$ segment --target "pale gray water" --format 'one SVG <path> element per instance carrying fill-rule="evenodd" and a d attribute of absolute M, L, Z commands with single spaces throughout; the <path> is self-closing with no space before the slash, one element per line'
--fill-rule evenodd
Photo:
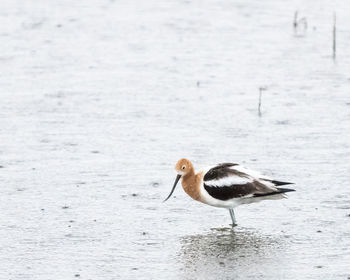
<path fill-rule="evenodd" d="M 197 1 L 86 1 L 79 3 L 71 1 L 17 1 L 3 0 L 0 11 L 0 65 L 1 69 L 0 136 L 0 279 L 350 279 L 350 243 L 350 5 L 348 1 L 231 1 L 227 0 Z M 290 194 L 288 200 L 263 202 L 238 208 L 236 214 L 239 225 L 233 232 L 229 229 L 230 218 L 227 210 L 212 208 L 193 201 L 179 188 L 167 203 L 161 203 L 170 191 L 175 175 L 173 167 L 177 160 L 184 156 L 194 161 L 195 167 L 229 161 L 241 163 L 281 180 L 295 181 L 297 192 Z M 338 56 L 335 62 L 331 58 L 332 11 L 337 11 L 338 31 Z M 308 29 L 301 26 L 295 34 L 291 25 L 296 8 L 300 17 L 307 17 Z M 259 88 L 266 85 L 262 100 L 262 118 L 257 113 Z"/>

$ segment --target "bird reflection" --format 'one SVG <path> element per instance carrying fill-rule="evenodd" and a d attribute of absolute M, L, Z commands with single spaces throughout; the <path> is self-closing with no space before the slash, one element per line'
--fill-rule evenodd
<path fill-rule="evenodd" d="M 264 269 L 275 256 L 283 253 L 281 240 L 272 238 L 272 237 L 263 235 L 256 231 L 244 228 L 234 231 L 230 228 L 222 228 L 220 229 L 213 229 L 208 233 L 182 237 L 181 243 L 182 245 L 179 255 L 180 260 L 183 264 L 184 279 L 204 278 L 205 279 L 221 279 L 227 277 L 231 279 L 247 276 L 257 276 L 257 272 Z"/>

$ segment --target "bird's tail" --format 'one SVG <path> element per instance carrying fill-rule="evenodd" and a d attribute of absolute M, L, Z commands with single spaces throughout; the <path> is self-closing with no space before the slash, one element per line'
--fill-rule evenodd
<path fill-rule="evenodd" d="M 254 197 L 270 196 L 275 195 L 283 195 L 283 198 L 284 196 L 285 198 L 284 193 L 289 192 L 295 191 L 294 189 L 284 188 L 276 188 L 277 190 L 272 192 L 260 194 L 254 194 Z"/>
<path fill-rule="evenodd" d="M 283 188 L 277 188 L 278 192 L 276 193 L 283 193 L 295 191 L 295 189 Z"/>

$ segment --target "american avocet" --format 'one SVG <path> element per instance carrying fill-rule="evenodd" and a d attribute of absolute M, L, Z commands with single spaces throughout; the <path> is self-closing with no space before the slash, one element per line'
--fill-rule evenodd
<path fill-rule="evenodd" d="M 294 189 L 282 188 L 276 187 L 279 186 L 293 184 L 288 182 L 276 181 L 255 171 L 250 170 L 234 163 L 224 163 L 201 170 L 195 173 L 192 163 L 186 159 L 180 159 L 175 166 L 175 169 L 178 174 L 172 189 L 169 195 L 164 201 L 168 200 L 174 191 L 178 182 L 182 177 L 182 186 L 185 192 L 193 199 L 212 206 L 229 209 L 233 227 L 237 225 L 234 212 L 234 208 L 242 204 L 247 204 L 257 202 L 268 199 L 280 199 L 285 197 L 284 193 L 294 191 Z"/>

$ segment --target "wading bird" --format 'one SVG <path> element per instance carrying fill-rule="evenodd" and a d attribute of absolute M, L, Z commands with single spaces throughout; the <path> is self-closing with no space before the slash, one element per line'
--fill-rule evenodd
<path fill-rule="evenodd" d="M 185 192 L 193 199 L 215 207 L 228 208 L 232 221 L 232 227 L 237 225 L 234 212 L 234 208 L 242 204 L 247 204 L 269 199 L 280 199 L 286 197 L 284 193 L 294 191 L 294 189 L 282 188 L 277 186 L 287 185 L 292 183 L 273 180 L 268 177 L 234 163 L 224 163 L 201 170 L 196 173 L 192 164 L 188 159 L 180 159 L 175 166 L 175 169 L 178 174 L 172 189 L 169 195 L 164 201 L 168 200 L 174 191 L 178 182 L 182 177 L 182 186 Z"/>

